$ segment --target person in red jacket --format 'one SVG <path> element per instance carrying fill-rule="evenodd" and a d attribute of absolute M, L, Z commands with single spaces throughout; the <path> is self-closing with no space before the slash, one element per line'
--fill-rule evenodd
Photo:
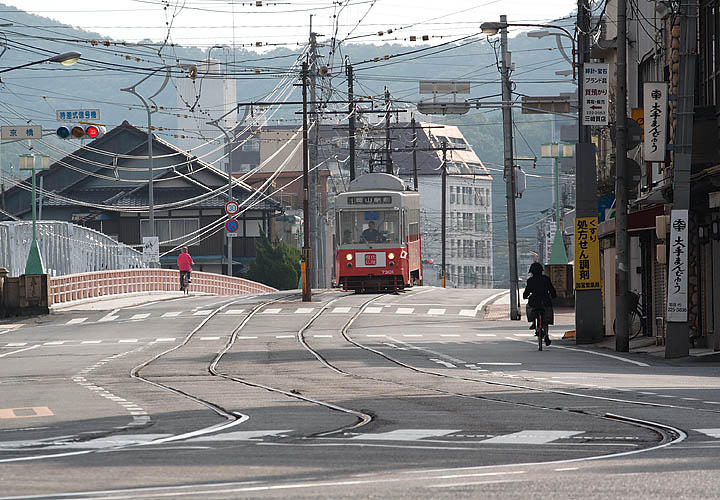
<path fill-rule="evenodd" d="M 192 266 L 194 263 L 192 258 L 188 252 L 188 247 L 183 247 L 177 259 L 177 263 L 180 273 L 180 288 L 182 292 L 183 286 L 183 278 L 186 274 L 187 278 L 187 283 L 190 283 L 190 277 Z"/>

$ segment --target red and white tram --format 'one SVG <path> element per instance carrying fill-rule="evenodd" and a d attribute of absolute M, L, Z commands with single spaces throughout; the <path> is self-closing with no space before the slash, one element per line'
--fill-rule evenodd
<path fill-rule="evenodd" d="M 419 193 L 405 189 L 405 184 L 400 178 L 386 173 L 371 173 L 360 176 L 350 183 L 349 190 L 336 197 L 337 248 L 336 253 L 337 284 L 345 290 L 366 291 L 396 291 L 422 283 L 421 244 L 419 223 L 420 217 Z"/>

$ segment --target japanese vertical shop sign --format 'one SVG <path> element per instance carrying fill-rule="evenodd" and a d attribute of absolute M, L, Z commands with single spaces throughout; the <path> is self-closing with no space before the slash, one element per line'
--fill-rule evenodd
<path fill-rule="evenodd" d="M 574 266 L 575 290 L 601 289 L 600 268 L 599 243 L 597 230 L 598 226 L 598 217 L 584 217 L 575 219 L 575 251 Z"/>
<path fill-rule="evenodd" d="M 670 255 L 668 261 L 668 288 L 667 311 L 667 322 L 687 322 L 688 254 L 688 210 L 672 210 L 669 246 L 670 246 Z"/>
<path fill-rule="evenodd" d="M 583 77 L 582 116 L 582 125 L 608 125 L 609 90 L 609 63 L 584 63 Z"/>
<path fill-rule="evenodd" d="M 644 161 L 664 162 L 666 148 L 668 96 L 668 87 L 666 82 L 645 82 L 644 87 Z"/>

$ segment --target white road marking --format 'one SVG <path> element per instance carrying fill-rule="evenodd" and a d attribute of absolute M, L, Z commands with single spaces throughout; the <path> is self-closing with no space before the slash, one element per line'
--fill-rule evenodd
<path fill-rule="evenodd" d="M 355 440 L 411 441 L 417 441 L 424 438 L 443 436 L 461 431 L 457 429 L 400 429 L 382 433 L 366 434 L 362 434 L 349 438 Z"/>
<path fill-rule="evenodd" d="M 533 337 L 536 335 L 533 333 L 516 333 L 512 335 L 516 337 Z"/>
<path fill-rule="evenodd" d="M 7 342 L 6 347 L 19 347 L 27 345 L 27 343 L 25 342 L 20 342 L 16 343 L 8 343 Z"/>
<path fill-rule="evenodd" d="M 70 320 L 65 324 L 68 325 L 80 324 L 84 322 L 89 318 L 85 317 L 83 318 L 75 318 Z"/>
<path fill-rule="evenodd" d="M 313 312 L 315 308 L 299 308 L 294 312 L 297 314 L 309 314 Z"/>
<path fill-rule="evenodd" d="M 583 433 L 583 431 L 566 431 L 544 430 L 528 430 L 483 440 L 482 443 L 487 444 L 546 444 L 556 440 L 571 437 Z"/>
<path fill-rule="evenodd" d="M 475 363 L 479 365 L 498 366 L 519 366 L 523 364 L 519 362 L 484 362 L 480 361 Z"/>
<path fill-rule="evenodd" d="M 396 310 L 396 314 L 403 314 L 408 315 L 413 313 L 414 312 L 414 308 L 399 308 Z"/>
<path fill-rule="evenodd" d="M 154 341 L 157 342 L 172 342 L 176 340 L 176 338 L 158 338 Z"/>
<path fill-rule="evenodd" d="M 277 335 L 279 336 L 275 336 L 275 338 L 280 339 L 292 339 L 297 338 L 293 335 Z"/>
<path fill-rule="evenodd" d="M 99 319 L 98 322 L 104 322 L 113 321 L 117 319 L 119 317 L 115 314 L 121 310 L 119 309 L 115 309 L 102 318 Z"/>
<path fill-rule="evenodd" d="M 175 311 L 171 312 L 167 312 L 165 313 L 160 317 L 166 318 L 179 316 L 182 312 L 180 311 Z"/>
<path fill-rule="evenodd" d="M 133 320 L 139 320 L 148 318 L 150 315 L 150 313 L 142 313 L 141 314 L 137 314 L 133 315 L 130 319 Z"/>
<path fill-rule="evenodd" d="M 495 337 L 498 335 L 494 334 L 476 334 L 477 337 Z"/>
<path fill-rule="evenodd" d="M 34 349 L 38 347 L 39 347 L 39 345 L 36 345 L 22 349 L 6 353 L 0 354 L 0 358 L 12 355 L 18 353 Z"/>
<path fill-rule="evenodd" d="M 46 342 L 42 344 L 44 345 L 62 345 L 66 343 L 68 341 L 49 341 L 51 342 Z"/>
<path fill-rule="evenodd" d="M 262 311 L 261 310 L 261 314 L 276 314 L 280 313 L 282 309 L 278 308 L 269 308 L 271 309 L 266 309 Z"/>
<path fill-rule="evenodd" d="M 456 368 L 456 365 L 455 365 L 451 363 L 440 359 L 434 358 L 432 358 L 429 360 L 439 364 L 440 364 L 449 368 Z"/>
<path fill-rule="evenodd" d="M 460 317 L 461 316 L 472 317 L 474 318 L 476 316 L 477 312 L 478 311 L 474 309 L 468 310 L 469 309 L 464 309 L 459 312 Z"/>
<path fill-rule="evenodd" d="M 372 314 L 376 314 L 381 312 L 383 308 L 381 307 L 366 307 L 363 312 L 365 313 Z"/>
<path fill-rule="evenodd" d="M 333 336 L 331 335 L 313 335 L 314 338 L 333 338 Z"/>
<path fill-rule="evenodd" d="M 349 312 L 351 308 L 349 307 L 336 307 L 330 312 L 335 313 L 347 313 Z"/>
<path fill-rule="evenodd" d="M 580 469 L 577 467 L 568 467 L 566 468 L 559 468 L 553 470 L 560 472 L 563 471 L 572 471 Z"/>
<path fill-rule="evenodd" d="M 458 334 L 440 334 L 440 337 L 460 337 L 460 335 Z"/>
<path fill-rule="evenodd" d="M 99 344 L 102 342 L 99 340 L 93 340 L 89 341 L 82 341 L 81 344 Z"/>
<path fill-rule="evenodd" d="M 138 339 L 121 339 L 117 342 L 122 343 L 137 343 L 138 341 Z"/>
<path fill-rule="evenodd" d="M 446 309 L 429 309 L 427 313 L 429 315 L 444 315 L 446 311 Z"/>
<path fill-rule="evenodd" d="M 384 338 L 388 336 L 381 334 L 380 334 L 368 334 L 367 337 L 372 338 Z"/>
<path fill-rule="evenodd" d="M 239 337 L 235 337 L 239 340 L 255 339 L 259 338 L 256 336 L 237 336 Z"/>
<path fill-rule="evenodd" d="M 403 334 L 403 337 L 413 338 L 418 337 L 423 337 L 423 335 L 421 334 Z"/>
<path fill-rule="evenodd" d="M 555 346 L 556 349 L 563 349 L 601 356 L 610 358 L 644 367 L 648 367 L 651 366 L 645 363 L 622 357 L 604 353 L 588 350 L 563 346 Z"/>
<path fill-rule="evenodd" d="M 199 340 L 203 341 L 218 340 L 221 338 L 218 336 L 208 336 L 206 337 L 199 337 L 201 338 Z"/>
<path fill-rule="evenodd" d="M 245 311 L 245 309 L 229 309 L 223 314 L 234 315 L 239 315 L 244 313 Z"/>
<path fill-rule="evenodd" d="M 717 429 L 693 429 L 694 431 L 699 432 L 705 434 L 710 437 L 720 439 L 720 428 L 715 428 Z"/>
<path fill-rule="evenodd" d="M 195 311 L 194 315 L 199 316 L 206 316 L 212 313 L 212 310 L 200 310 L 196 312 Z"/>

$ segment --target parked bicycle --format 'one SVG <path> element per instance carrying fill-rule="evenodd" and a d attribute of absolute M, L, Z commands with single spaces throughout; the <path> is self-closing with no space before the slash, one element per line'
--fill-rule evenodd
<path fill-rule="evenodd" d="M 629 291 L 630 304 L 629 305 L 630 309 L 628 326 L 629 338 L 632 339 L 638 336 L 643 332 L 644 332 L 646 316 L 643 305 L 640 301 L 640 295 L 634 291 Z M 616 334 L 616 319 L 613 322 L 613 333 Z"/>

